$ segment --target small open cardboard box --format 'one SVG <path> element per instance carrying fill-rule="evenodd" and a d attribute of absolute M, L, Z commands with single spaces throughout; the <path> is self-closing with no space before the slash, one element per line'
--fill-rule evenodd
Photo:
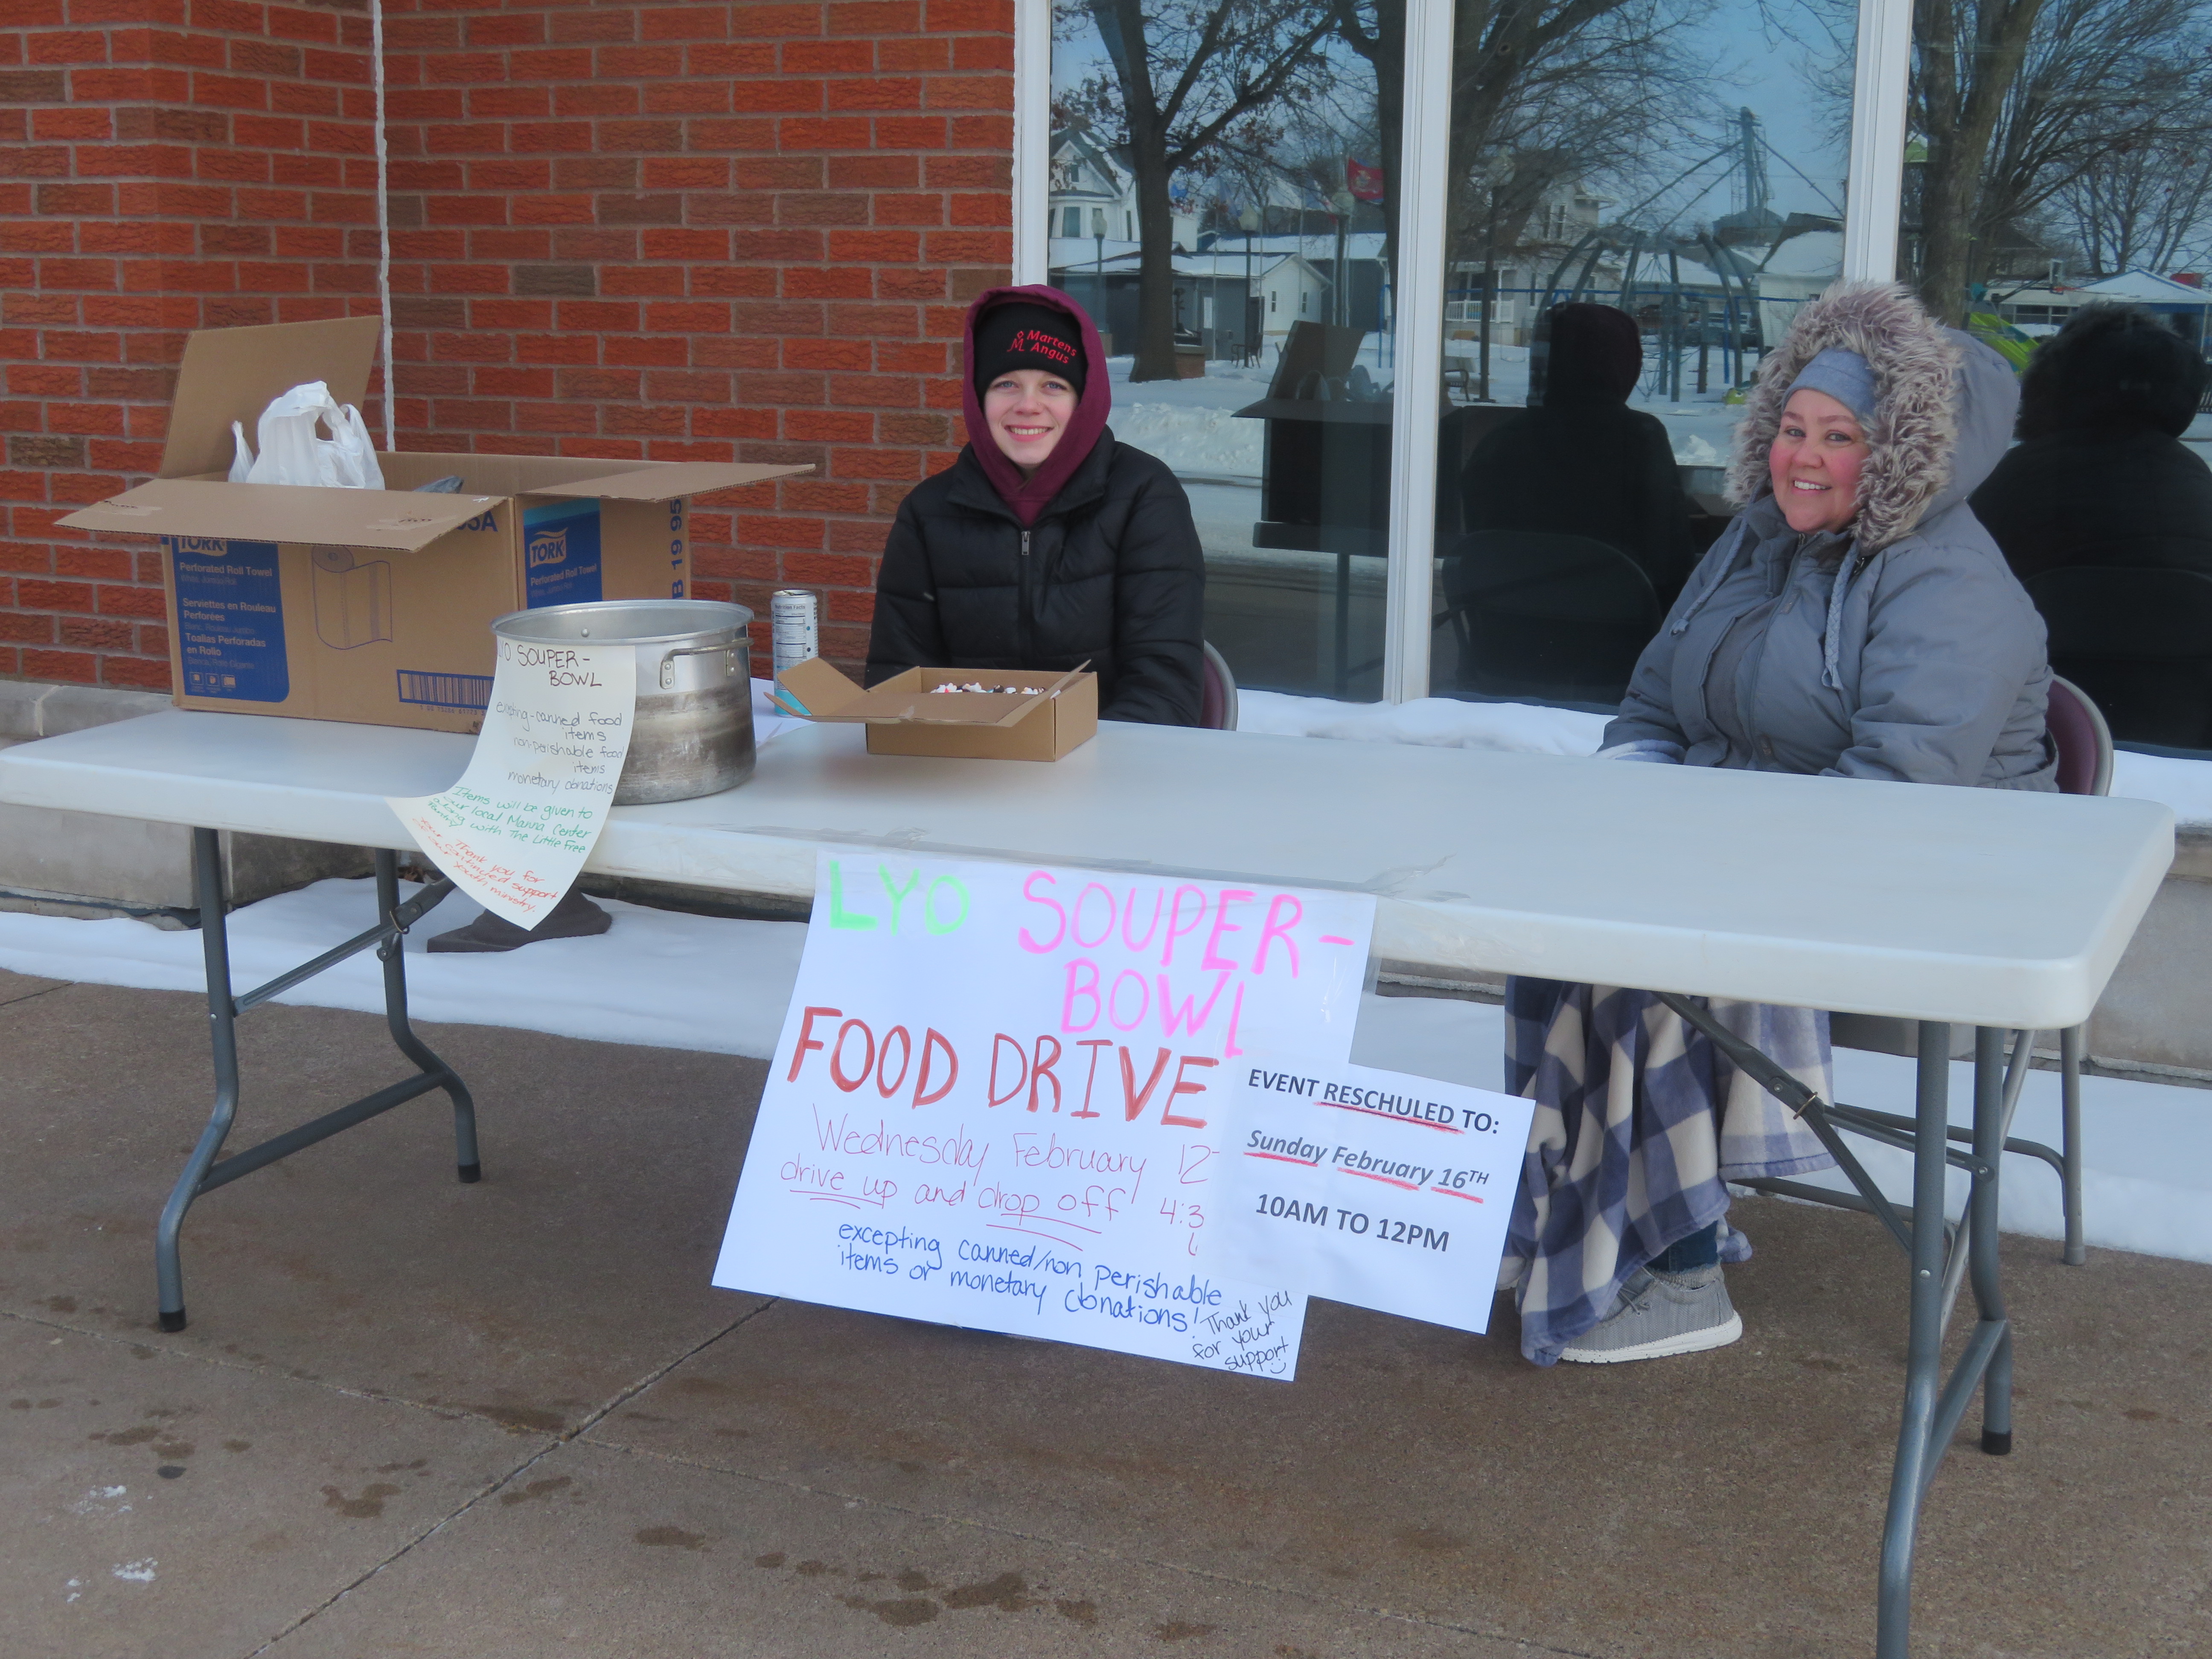
<path fill-rule="evenodd" d="M 811 471 L 811 467 L 407 452 L 378 454 L 388 489 L 377 491 L 228 483 L 235 419 L 255 441 L 259 416 L 271 398 L 297 384 L 322 380 L 339 404 L 361 403 L 377 349 L 381 319 L 367 317 L 193 331 L 181 362 L 159 477 L 59 521 L 70 526 L 162 538 L 175 702 L 186 708 L 285 715 L 468 732 L 479 729 L 495 661 L 490 621 L 511 611 L 587 600 L 683 598 L 690 592 L 689 496 Z M 416 487 L 453 474 L 462 479 L 460 494 L 415 494 Z"/>
<path fill-rule="evenodd" d="M 872 754 L 1045 761 L 1056 760 L 1095 736 L 1097 724 L 1097 675 L 1079 668 L 1054 677 L 1036 671 L 918 668 L 909 670 L 866 690 L 826 661 L 817 657 L 796 665 L 777 677 L 781 702 L 793 713 L 821 723 L 866 723 L 867 750 Z M 937 693 L 932 688 L 947 684 L 1036 687 L 1036 696 L 1020 696 L 1002 692 Z"/>

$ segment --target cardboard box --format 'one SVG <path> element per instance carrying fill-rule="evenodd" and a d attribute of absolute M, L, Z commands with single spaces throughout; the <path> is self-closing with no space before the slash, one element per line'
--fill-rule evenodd
<path fill-rule="evenodd" d="M 690 592 L 689 496 L 811 471 L 808 467 L 406 452 L 379 454 L 386 491 L 228 483 L 234 419 L 252 439 L 267 402 L 292 386 L 321 379 L 339 404 L 361 402 L 377 349 L 381 321 L 368 317 L 193 332 L 185 345 L 159 477 L 60 520 L 75 527 L 161 538 L 176 704 L 187 708 L 295 716 L 459 732 L 478 730 L 495 662 L 490 621 L 510 611 L 587 600 L 684 597 Z M 460 494 L 412 493 L 447 474 L 461 477 Z"/>
<path fill-rule="evenodd" d="M 1097 676 L 1079 669 L 1054 678 L 1032 671 L 913 668 L 866 690 L 818 657 L 796 665 L 777 677 L 782 700 L 794 714 L 821 723 L 866 723 L 867 749 L 873 754 L 1040 761 L 1056 760 L 1095 736 L 1097 724 Z M 936 693 L 933 686 L 970 684 L 1037 688 L 1036 695 L 1023 696 L 1000 692 Z"/>

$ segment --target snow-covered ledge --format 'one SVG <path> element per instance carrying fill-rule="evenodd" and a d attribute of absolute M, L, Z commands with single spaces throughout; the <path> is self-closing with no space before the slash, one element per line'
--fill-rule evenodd
<path fill-rule="evenodd" d="M 2177 1071 L 2212 1085 L 2212 980 L 2203 965 L 2212 961 L 2212 763 L 2121 752 L 2116 756 L 2112 793 L 2163 802 L 2175 811 L 2178 826 L 2176 858 L 2171 872 L 2091 1022 L 2089 1047 L 2098 1063 L 2119 1070 Z M 1239 732 L 1583 757 L 1595 753 L 1606 716 L 1547 707 L 1429 698 L 1398 705 L 1352 703 L 1240 689 Z"/>

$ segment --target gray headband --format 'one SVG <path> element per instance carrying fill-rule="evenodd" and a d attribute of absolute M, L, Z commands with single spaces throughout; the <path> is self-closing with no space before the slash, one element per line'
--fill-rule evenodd
<path fill-rule="evenodd" d="M 1877 406 L 1877 392 L 1874 372 L 1866 359 L 1856 352 L 1836 347 L 1821 350 L 1805 365 L 1789 387 L 1789 393 L 1805 387 L 1829 395 L 1850 410 L 1863 426 L 1871 425 Z"/>

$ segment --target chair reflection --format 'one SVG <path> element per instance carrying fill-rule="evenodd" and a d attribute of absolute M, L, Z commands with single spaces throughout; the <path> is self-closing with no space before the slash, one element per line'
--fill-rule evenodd
<path fill-rule="evenodd" d="M 1660 624 L 1662 611 L 1650 577 L 1622 550 L 1588 537 L 1538 532 L 1492 530 L 1469 532 L 1440 563 L 1444 615 L 1458 645 L 1460 691 L 1480 696 L 1614 707 L 1620 702 L 1638 656 Z"/>

